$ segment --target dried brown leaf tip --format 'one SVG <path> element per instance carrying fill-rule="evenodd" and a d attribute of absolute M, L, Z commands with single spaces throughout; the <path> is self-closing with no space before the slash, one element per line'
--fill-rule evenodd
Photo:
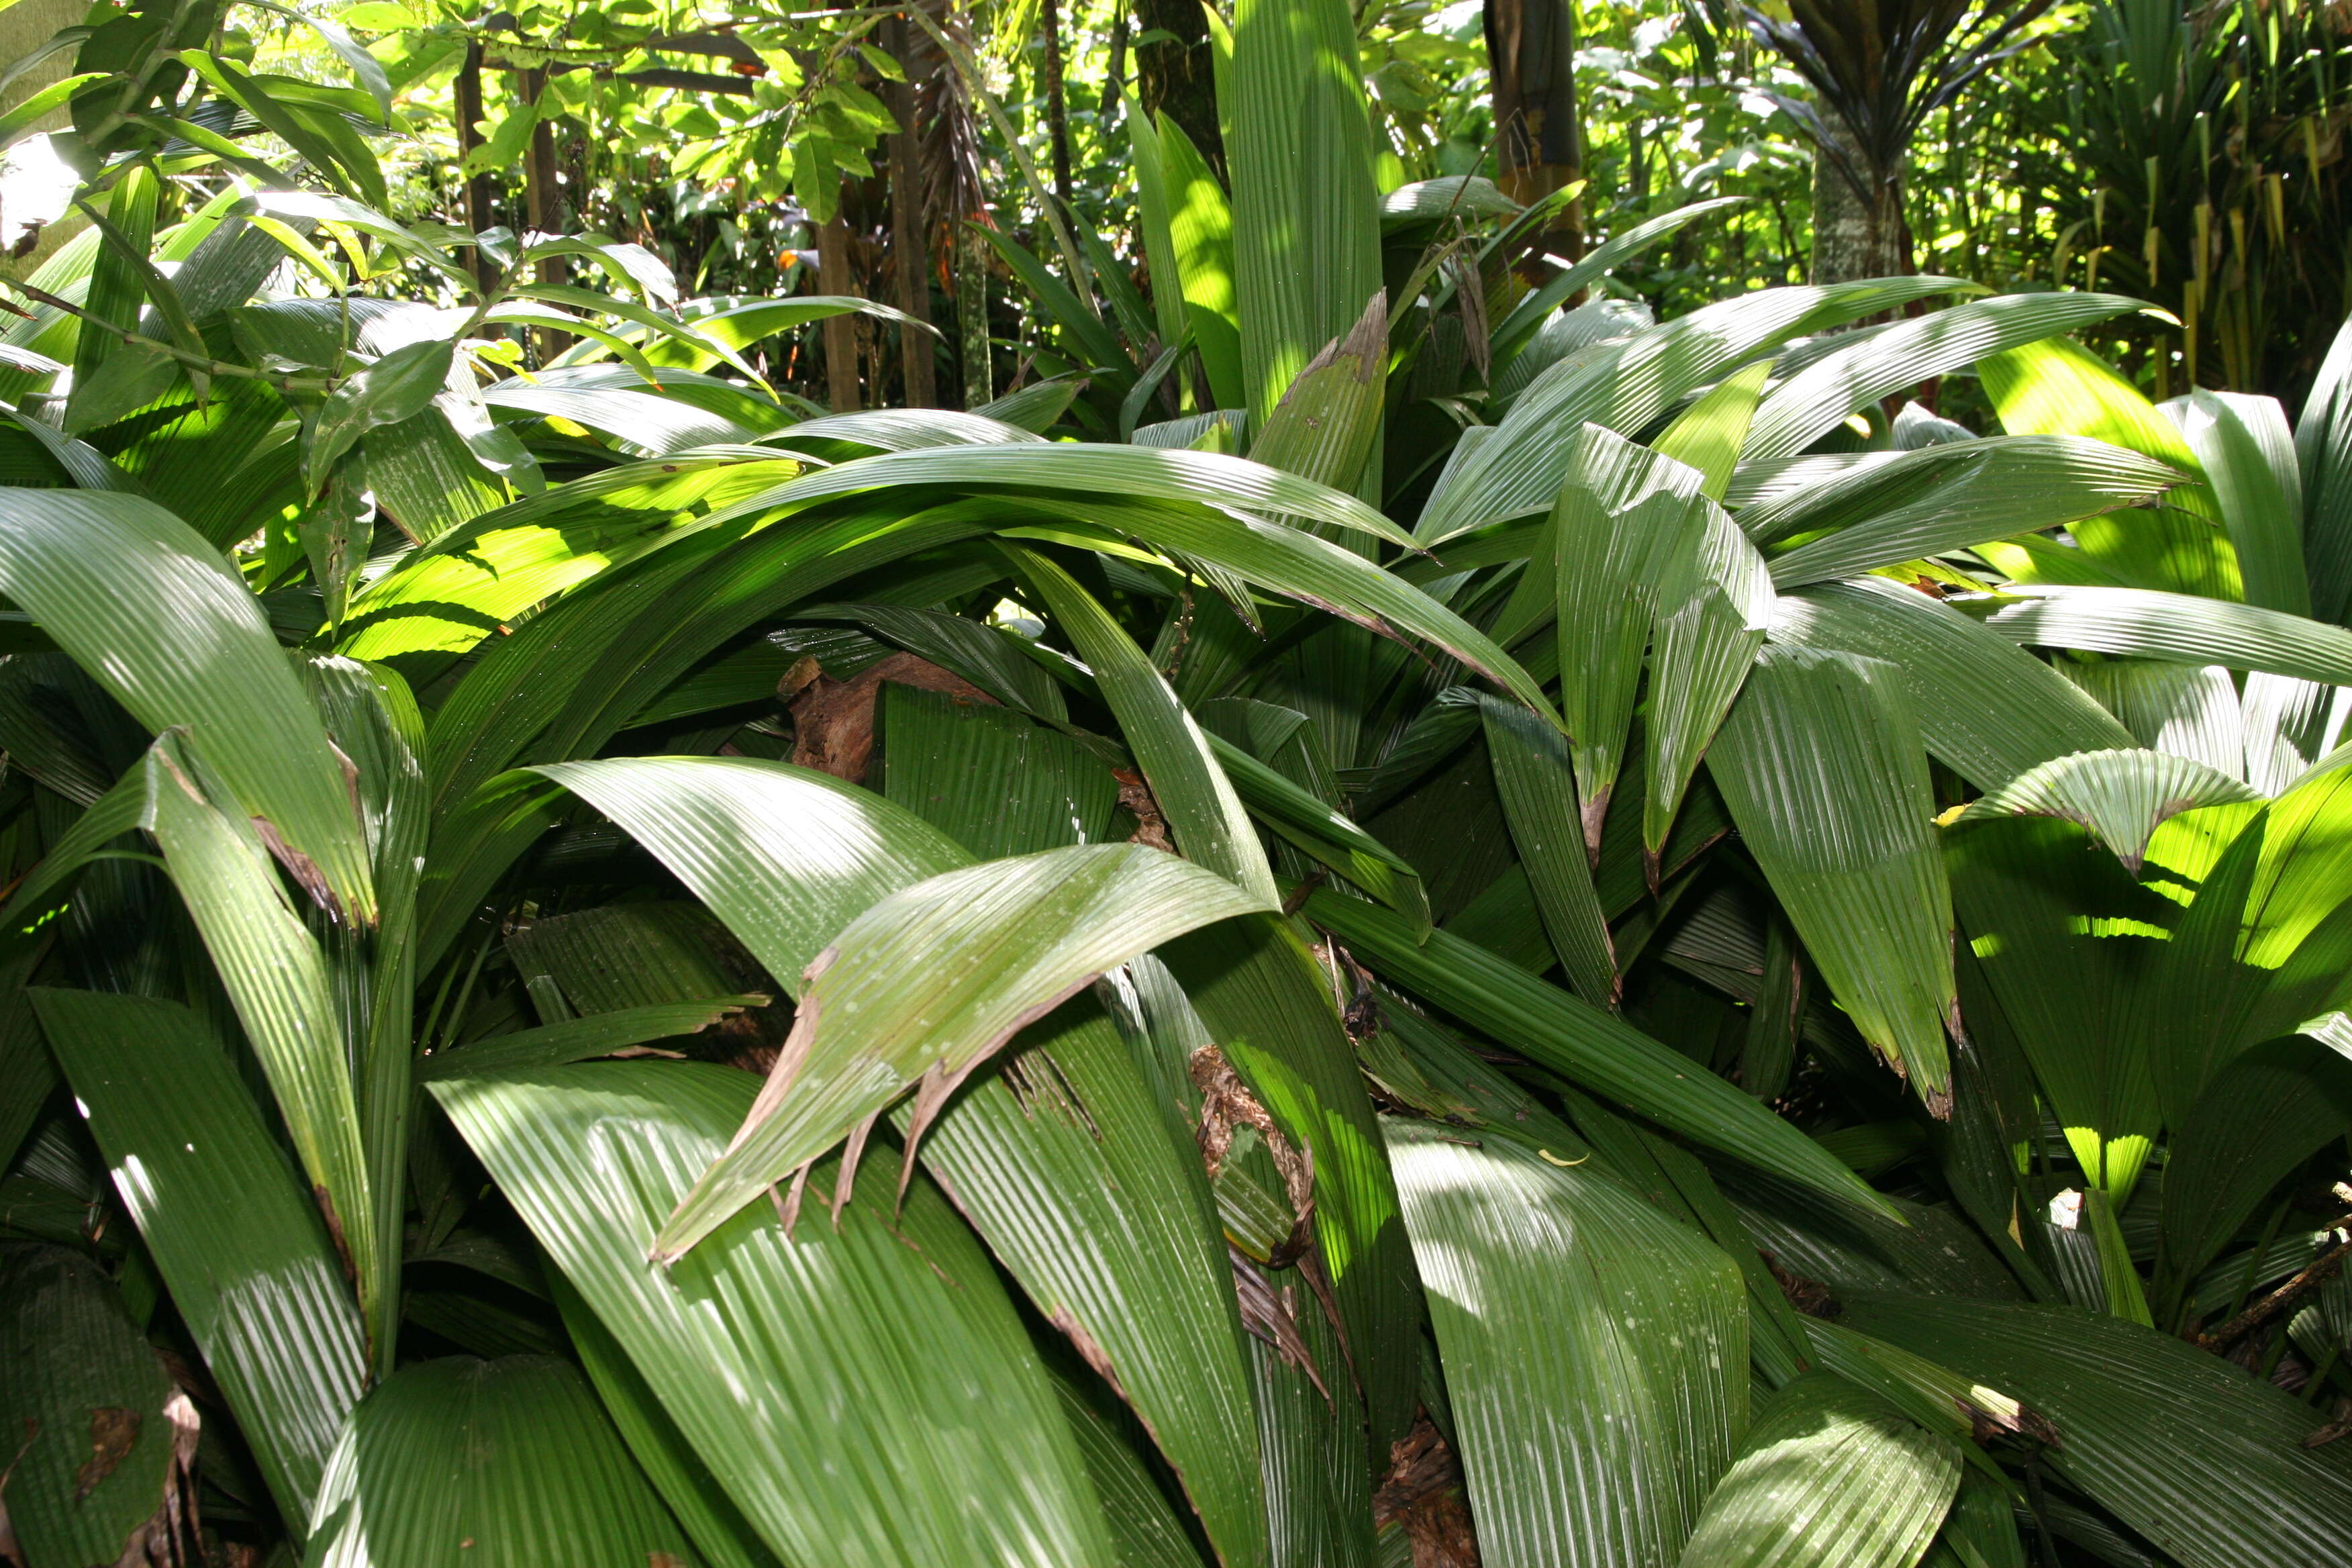
<path fill-rule="evenodd" d="M 1404 1437 L 1392 1444 L 1391 1467 L 1373 1499 L 1375 1526 L 1401 1528 L 1412 1548 L 1414 1568 L 1477 1568 L 1480 1561 L 1474 1523 L 1463 1494 L 1463 1476 L 1456 1458 L 1424 1412 Z"/>

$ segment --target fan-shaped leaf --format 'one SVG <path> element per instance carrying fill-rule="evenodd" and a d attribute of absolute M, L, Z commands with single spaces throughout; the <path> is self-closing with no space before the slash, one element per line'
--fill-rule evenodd
<path fill-rule="evenodd" d="M 2080 824 L 2137 875 L 2150 838 L 2161 823 L 2180 812 L 2219 804 L 2259 802 L 2263 797 L 2244 784 L 2189 759 L 2146 750 L 2111 750 L 2071 754 L 2036 766 L 1968 805 L 1955 820 L 1963 822 L 2004 816 L 2042 816 L 2062 817 Z"/>
<path fill-rule="evenodd" d="M 2249 1563 L 2327 1562 L 2352 1527 L 2352 1467 L 2339 1449 L 2300 1447 L 2322 1418 L 2293 1397 L 2184 1342 L 2116 1318 L 2060 1305 L 2002 1306 L 1952 1299 L 1856 1294 L 1846 1300 L 1846 1316 L 1860 1329 L 2011 1393 L 2050 1418 L 2062 1437 L 2040 1460 L 2188 1568 L 2238 1568 Z"/>
<path fill-rule="evenodd" d="M 1776 646 L 1758 663 L 1709 752 L 1709 769 L 1742 834 L 1804 944 L 1864 1038 L 1906 1076 L 1934 1115 L 1949 1114 L 1949 1071 L 1946 1031 L 1959 1032 L 1950 956 L 1952 921 L 1949 889 L 1932 830 L 1933 801 L 1916 724 L 1893 668 L 1878 661 Z"/>
<path fill-rule="evenodd" d="M 1510 1564 L 1671 1563 L 1747 1423 L 1748 1325 L 1744 1282 L 1737 1265 L 1607 1176 L 1503 1141 L 1458 1139 L 1434 1123 L 1390 1120 L 1383 1124 L 1430 1304 L 1484 1559 Z"/>
<path fill-rule="evenodd" d="M 1815 1373 L 1792 1381 L 1758 1413 L 1729 1470 L 1710 1495 L 1680 1561 L 1696 1568 L 1912 1568 L 1933 1539 L 1958 1488 L 1962 1466 L 1951 1444 L 1916 1426 L 1879 1397 L 1830 1373 Z"/>

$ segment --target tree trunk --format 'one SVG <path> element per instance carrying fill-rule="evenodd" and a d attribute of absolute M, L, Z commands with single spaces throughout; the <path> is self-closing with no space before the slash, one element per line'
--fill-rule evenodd
<path fill-rule="evenodd" d="M 1815 220 L 1810 280 L 1816 285 L 1862 279 L 1908 275 L 1916 270 L 1903 210 L 1902 168 L 1876 168 L 1844 120 L 1828 104 L 1820 104 L 1820 115 L 1843 155 L 1843 160 L 1819 147 L 1815 149 L 1812 195 Z M 1848 169 L 1868 188 L 1858 191 Z"/>
<path fill-rule="evenodd" d="M 916 95 L 908 81 L 887 85 L 887 105 L 900 129 L 888 139 L 887 152 L 891 209 L 891 250 L 897 282 L 898 309 L 918 321 L 929 322 L 928 225 L 919 183 L 916 127 Z M 911 407 L 938 406 L 932 334 L 917 326 L 902 324 L 899 331 L 905 405 Z M 907 59 L 906 23 L 894 16 L 882 23 L 883 46 L 896 59 Z"/>
<path fill-rule="evenodd" d="M 478 44 L 469 44 L 455 86 L 461 153 L 467 158 L 484 143 L 479 125 L 485 117 L 482 89 L 483 54 Z M 477 171 L 465 181 L 467 222 L 478 234 L 495 226 L 493 186 L 488 171 Z M 498 269 L 488 256 L 477 247 L 472 258 L 473 271 L 486 292 L 494 286 Z"/>
<path fill-rule="evenodd" d="M 1486 0 L 1483 12 L 1497 136 L 1498 185 L 1507 196 L 1529 205 L 1583 178 L 1583 141 L 1574 73 L 1576 51 L 1574 0 Z M 1538 247 L 1575 258 L 1583 253 L 1581 195 L 1567 202 L 1537 237 Z"/>
<path fill-rule="evenodd" d="M 1135 46 L 1139 96 L 1143 112 L 1155 122 L 1162 112 L 1180 125 L 1222 180 L 1226 173 L 1215 88 L 1213 57 L 1202 0 L 1134 0 L 1134 14 L 1138 36 L 1161 30 L 1173 37 Z"/>
<path fill-rule="evenodd" d="M 825 354 L 828 398 L 833 412 L 854 412 L 861 405 L 855 317 L 844 314 L 825 318 L 821 330 Z M 818 229 L 819 291 L 835 297 L 856 294 L 849 257 L 849 236 L 845 221 L 837 207 L 835 215 Z"/>
<path fill-rule="evenodd" d="M 1070 142 L 1063 74 L 1060 16 L 1057 0 L 1041 0 L 1040 16 L 1044 42 L 1043 82 L 1045 89 L 1051 162 L 1056 196 L 1068 221 L 1076 222 Z"/>
<path fill-rule="evenodd" d="M 566 227 L 558 181 L 557 155 L 551 127 L 542 117 L 533 122 L 526 160 L 526 219 L 530 231 L 551 236 L 562 233 Z M 572 342 L 571 334 L 542 329 L 533 332 L 542 363 L 562 353 Z M 558 286 L 567 281 L 568 268 L 562 257 L 550 257 L 536 263 L 537 282 Z M 544 95 L 548 78 L 544 69 L 533 69 L 520 74 L 520 85 L 526 100 L 536 105 Z"/>
<path fill-rule="evenodd" d="M 988 221 L 984 211 L 971 214 L 957 229 L 954 247 L 959 342 L 964 405 L 967 410 L 977 408 L 993 398 L 990 337 L 986 311 L 986 283 L 991 246 L 975 226 Z"/>

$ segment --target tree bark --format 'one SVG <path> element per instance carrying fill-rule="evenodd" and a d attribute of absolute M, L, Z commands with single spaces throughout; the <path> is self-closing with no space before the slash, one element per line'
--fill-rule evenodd
<path fill-rule="evenodd" d="M 929 321 L 927 242 L 928 226 L 918 166 L 915 93 L 909 82 L 888 83 L 888 106 L 900 129 L 888 139 L 887 152 L 891 207 L 891 252 L 896 276 L 898 310 L 917 321 Z M 899 332 L 905 405 L 912 407 L 938 406 L 932 334 L 917 326 L 902 324 Z M 907 57 L 905 21 L 894 16 L 883 21 L 883 47 L 902 62 Z"/>
<path fill-rule="evenodd" d="M 1044 43 L 1043 78 L 1046 95 L 1050 155 L 1056 195 L 1067 219 L 1076 222 L 1070 141 L 1064 83 L 1059 6 L 1056 0 L 1041 0 L 1040 16 Z"/>
<path fill-rule="evenodd" d="M 1222 180 L 1226 173 L 1215 88 L 1213 57 L 1202 0 L 1133 0 L 1138 36 L 1160 30 L 1173 37 L 1135 46 L 1138 93 L 1143 112 L 1155 122 L 1163 112 L 1181 128 Z"/>
<path fill-rule="evenodd" d="M 967 410 L 977 408 L 993 398 L 990 336 L 986 313 L 986 284 L 991 246 L 974 226 L 988 222 L 985 211 L 972 214 L 956 230 L 954 247 L 959 342 L 964 405 Z"/>
<path fill-rule="evenodd" d="M 533 122 L 526 160 L 526 219 L 530 230 L 550 236 L 561 234 L 565 228 L 562 200 L 558 186 L 557 155 L 551 126 L 541 117 Z M 562 353 L 572 342 L 572 334 L 542 329 L 533 331 L 542 363 Z M 525 99 L 536 106 L 544 95 L 549 77 L 543 68 L 523 71 L 518 81 Z M 567 280 L 568 268 L 562 257 L 549 257 L 536 263 L 537 282 L 559 286 Z"/>
<path fill-rule="evenodd" d="M 1584 148 L 1575 77 L 1576 41 L 1573 0 L 1486 0 L 1483 13 L 1497 136 L 1498 185 L 1507 196 L 1529 205 L 1583 178 Z M 1583 203 L 1580 195 L 1564 205 L 1538 237 L 1539 245 L 1574 258 L 1583 254 Z"/>
<path fill-rule="evenodd" d="M 822 339 L 825 353 L 828 401 L 834 413 L 856 411 L 861 405 L 855 317 L 844 314 L 826 318 L 822 324 Z M 849 258 L 849 235 L 845 221 L 836 206 L 835 214 L 818 229 L 820 292 L 835 296 L 848 296 L 856 292 Z"/>
<path fill-rule="evenodd" d="M 1810 281 L 1818 285 L 1862 279 L 1908 275 L 1916 270 L 1903 210 L 1903 170 L 1874 166 L 1845 120 L 1826 103 L 1816 106 L 1843 160 L 1819 147 L 1815 149 L 1812 194 L 1814 218 Z M 1857 190 L 1848 172 L 1859 178 L 1867 190 Z"/>
<path fill-rule="evenodd" d="M 469 44 L 455 86 L 461 153 L 468 158 L 484 142 L 479 125 L 485 117 L 481 79 L 483 58 L 479 44 Z M 465 184 L 467 222 L 478 234 L 495 226 L 493 186 L 488 171 L 478 171 L 467 178 Z M 494 287 L 498 268 L 487 254 L 477 247 L 472 258 L 474 273 L 486 291 Z"/>

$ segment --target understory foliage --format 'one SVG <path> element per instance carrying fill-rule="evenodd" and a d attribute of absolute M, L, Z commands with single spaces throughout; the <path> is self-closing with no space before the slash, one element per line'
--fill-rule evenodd
<path fill-rule="evenodd" d="M 1379 194 L 1345 5 L 1262 0 L 1235 13 L 1221 181 L 1172 121 L 1132 125 L 1153 294 L 1003 249 L 1090 371 L 977 409 L 818 413 L 765 385 L 744 351 L 857 300 L 691 300 L 635 245 L 395 223 L 370 197 L 367 91 L 257 82 L 161 11 L 77 46 L 70 102 L 93 225 L 24 284 L 0 344 L 0 1551 L 26 1568 L 201 1562 L 389 1568 L 1063 1568 L 2326 1563 L 2352 1538 L 2352 333 L 2336 340 L 2306 406 L 2207 392 L 2158 407 L 2073 337 L 2140 308 L 2094 291 L 1994 296 L 1937 275 L 1754 290 L 1667 319 L 1584 290 L 1709 210 L 1632 227 L 1533 291 L 1505 263 L 1545 218 L 1462 176 Z M 1972 374 L 1998 426 L 1971 431 L 1907 400 L 1923 383 Z M 1080 397 L 1112 441 L 1045 440 Z M 597 285 L 533 280 L 562 256 Z"/>

